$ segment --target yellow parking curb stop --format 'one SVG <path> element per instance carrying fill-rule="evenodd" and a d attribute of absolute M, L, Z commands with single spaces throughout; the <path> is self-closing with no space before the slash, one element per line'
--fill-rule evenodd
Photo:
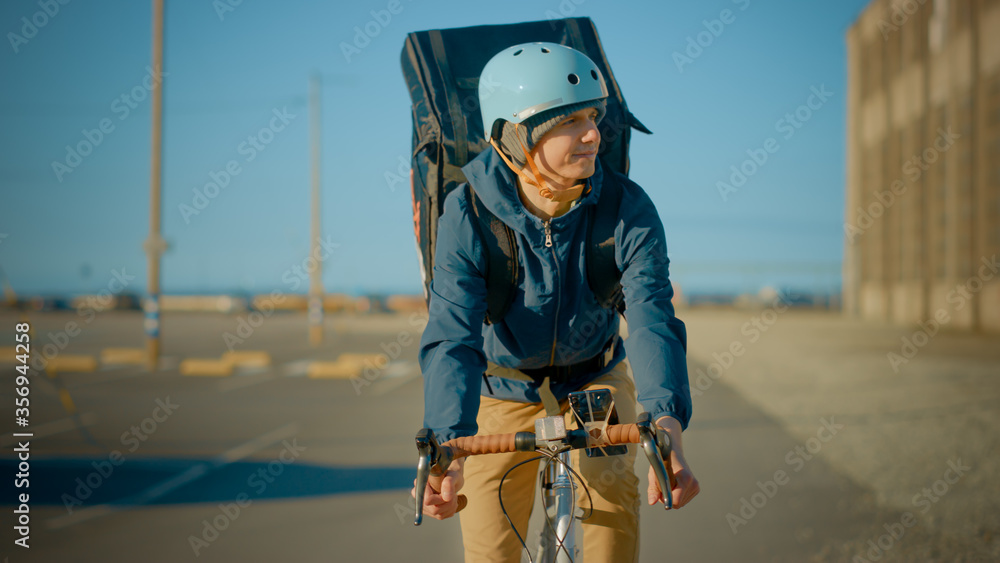
<path fill-rule="evenodd" d="M 190 358 L 182 361 L 179 368 L 181 375 L 190 376 L 231 376 L 233 369 L 233 364 L 224 360 L 209 358 Z"/>
<path fill-rule="evenodd" d="M 265 367 L 271 365 L 271 357 L 266 351 L 257 351 L 245 350 L 243 351 L 228 351 L 222 355 L 222 360 L 226 361 L 235 366 L 242 367 Z"/>
<path fill-rule="evenodd" d="M 49 359 L 45 369 L 48 374 L 53 375 L 57 373 L 86 372 L 94 372 L 97 367 L 97 360 L 94 356 L 84 355 L 68 355 L 62 354 Z"/>
<path fill-rule="evenodd" d="M 364 367 L 353 362 L 344 362 L 339 360 L 335 362 L 311 362 L 307 368 L 307 376 L 310 378 L 325 378 L 348 379 L 360 376 L 363 368 Z"/>
<path fill-rule="evenodd" d="M 140 348 L 106 348 L 101 350 L 100 359 L 101 364 L 145 364 L 147 360 L 147 350 Z"/>

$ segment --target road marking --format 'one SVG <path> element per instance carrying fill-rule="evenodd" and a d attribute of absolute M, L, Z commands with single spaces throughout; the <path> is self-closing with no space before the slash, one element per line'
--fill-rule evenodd
<path fill-rule="evenodd" d="M 275 379 L 273 372 L 269 370 L 264 372 L 233 378 L 225 379 L 219 382 L 218 387 L 220 392 L 227 392 L 234 389 L 246 387 L 266 382 Z"/>
<path fill-rule="evenodd" d="M 223 461 L 219 465 L 225 465 L 237 461 L 254 453 L 274 443 L 291 436 L 298 432 L 298 424 L 294 422 L 273 430 L 243 444 L 227 451 L 215 458 L 215 462 Z"/>
<path fill-rule="evenodd" d="M 253 376 L 265 373 L 273 373 L 272 368 L 263 366 L 245 366 L 235 365 L 234 376 Z"/>
<path fill-rule="evenodd" d="M 395 379 L 388 380 L 376 387 L 373 391 L 373 395 L 380 396 L 378 395 L 383 395 L 413 381 L 419 377 L 419 372 L 408 376 L 393 378 Z"/>
<path fill-rule="evenodd" d="M 178 367 L 180 361 L 177 357 L 171 356 L 168 356 L 160 358 L 156 371 L 166 371 L 171 370 Z"/>
<path fill-rule="evenodd" d="M 222 467 L 240 460 L 298 432 L 298 424 L 293 422 L 264 434 L 224 452 L 207 462 L 196 465 L 173 477 L 142 492 L 113 502 L 86 508 L 73 513 L 49 519 L 46 524 L 49 529 L 60 529 L 107 515 L 128 510 L 133 507 L 146 505 L 163 496 Z"/>
<path fill-rule="evenodd" d="M 93 378 L 89 377 L 85 380 L 75 381 L 72 383 L 64 383 L 64 387 L 71 390 L 84 387 L 133 378 L 149 374 L 144 371 L 138 371 L 122 372 L 118 370 L 110 370 L 106 377 Z M 65 380 L 67 378 L 63 376 Z"/>
<path fill-rule="evenodd" d="M 63 383 L 67 389 L 74 389 L 87 386 L 132 378 L 151 375 L 150 372 L 143 366 L 115 365 L 117 366 L 103 366 L 97 371 L 117 372 L 119 373 L 108 373 L 106 377 L 93 377 L 79 378 L 80 380 L 73 383 Z M 155 372 L 159 372 L 175 368 L 179 364 L 179 360 L 175 357 L 171 356 L 167 356 L 160 359 L 158 368 Z M 122 368 L 132 368 L 126 371 L 122 371 Z"/>
<path fill-rule="evenodd" d="M 308 371 L 308 367 L 311 362 L 310 360 L 302 360 L 298 361 L 290 362 L 283 365 L 283 375 L 292 377 L 305 376 Z"/>
<path fill-rule="evenodd" d="M 406 377 L 410 376 L 414 373 L 420 374 L 419 364 L 417 362 L 409 361 L 398 361 L 394 362 L 391 362 L 382 372 L 380 377 L 389 378 Z"/>
<path fill-rule="evenodd" d="M 45 423 L 37 426 L 33 426 L 33 438 L 41 438 L 76 429 L 76 422 L 73 417 L 68 417 Z M 80 415 L 80 423 L 85 426 L 90 426 L 95 423 L 97 418 L 94 413 L 90 412 Z M 5 447 L 14 444 L 16 441 L 13 436 L 13 432 L 0 437 L 0 447 Z"/>
<path fill-rule="evenodd" d="M 128 377 L 141 375 L 145 375 L 149 373 L 144 364 L 110 363 L 112 364 L 101 364 L 96 371 L 116 371 L 129 368 L 137 371 Z M 164 356 L 159 359 L 158 365 L 156 371 L 167 371 L 178 367 L 180 361 L 177 357 L 171 356 Z"/>
<path fill-rule="evenodd" d="M 373 389 L 372 394 L 377 396 L 386 394 L 413 381 L 421 375 L 417 362 L 394 362 L 385 369 L 381 376 L 381 380 Z"/>

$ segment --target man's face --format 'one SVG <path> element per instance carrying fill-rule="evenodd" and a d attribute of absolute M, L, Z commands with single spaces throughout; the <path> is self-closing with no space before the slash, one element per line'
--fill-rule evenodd
<path fill-rule="evenodd" d="M 541 138 L 531 154 L 541 173 L 563 187 L 570 187 L 593 175 L 595 171 L 595 163 L 601 138 L 596 122 L 599 111 L 595 108 L 585 108 L 569 115 Z"/>

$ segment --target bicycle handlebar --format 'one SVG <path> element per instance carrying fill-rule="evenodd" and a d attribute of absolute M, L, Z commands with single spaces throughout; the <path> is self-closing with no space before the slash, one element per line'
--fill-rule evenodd
<path fill-rule="evenodd" d="M 430 429 L 424 428 L 417 433 L 416 442 L 419 455 L 416 491 L 416 506 L 415 525 L 421 525 L 424 496 L 427 483 L 431 484 L 433 490 L 439 491 L 446 472 L 452 461 L 473 455 L 478 455 L 552 449 L 553 444 L 536 439 L 535 433 L 523 432 L 484 436 L 472 436 L 455 438 L 439 445 Z M 641 446 L 650 462 L 664 498 L 666 510 L 672 508 L 672 498 L 671 491 L 676 482 L 670 463 L 671 444 L 668 436 L 657 432 L 651 423 L 649 413 L 641 413 L 638 423 L 608 425 L 600 436 L 589 435 L 582 429 L 566 432 L 566 437 L 558 442 L 560 448 L 575 449 L 637 443 Z M 468 503 L 465 495 L 458 495 L 459 512 Z"/>
<path fill-rule="evenodd" d="M 441 445 L 442 448 L 450 448 L 454 459 L 475 455 L 506 453 L 518 451 L 535 451 L 537 447 L 534 433 L 528 432 L 482 436 L 474 436 L 455 438 Z M 577 446 L 576 442 L 586 439 L 586 434 L 579 430 L 569 432 L 567 438 L 569 445 L 578 447 L 596 447 L 640 443 L 640 431 L 637 423 L 627 424 L 608 425 L 605 432 L 605 438 L 592 446 L 585 443 Z"/>

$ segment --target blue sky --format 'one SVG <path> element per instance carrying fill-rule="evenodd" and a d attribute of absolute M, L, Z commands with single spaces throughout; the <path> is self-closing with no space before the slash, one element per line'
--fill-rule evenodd
<path fill-rule="evenodd" d="M 164 75 L 163 234 L 171 246 L 162 263 L 163 292 L 294 291 L 288 273 L 308 256 L 310 177 L 308 79 L 312 71 L 323 73 L 323 236 L 337 246 L 324 264 L 323 285 L 330 292 L 420 292 L 408 185 L 386 183 L 385 172 L 396 173 L 410 155 L 410 103 L 398 60 L 404 39 L 410 31 L 539 20 L 560 14 L 593 18 L 629 108 L 655 135 L 633 134 L 631 177 L 649 192 L 665 225 L 674 279 L 686 292 L 755 290 L 766 284 L 820 290 L 836 287 L 843 243 L 846 74 L 844 33 L 868 1 L 822 2 L 743 0 L 688 2 L 612 2 L 600 0 L 477 2 L 402 0 L 388 23 L 368 25 L 379 32 L 348 59 L 342 51 L 390 0 L 246 2 L 220 13 L 212 2 L 167 2 Z M 140 245 L 149 232 L 150 102 L 143 83 L 149 85 L 151 1 L 69 2 L 48 18 L 38 0 L 0 2 L 2 88 L 0 103 L 0 266 L 20 293 L 85 292 L 104 289 L 117 271 L 136 276 L 128 289 L 145 292 L 146 261 Z M 239 167 L 227 186 L 196 214 L 184 214 L 181 205 L 195 206 L 195 193 L 233 162 Z M 717 186 L 756 151 L 758 158 L 770 137 L 768 160 L 724 199 Z M 89 138 L 97 146 L 77 162 L 66 150 Z M 270 142 L 252 150 L 246 138 L 274 125 Z M 45 23 L 32 34 L 22 18 Z M 797 128 L 781 121 L 798 110 Z M 688 46 L 703 32 L 700 52 Z M 814 89 L 830 93 L 809 100 Z"/>

